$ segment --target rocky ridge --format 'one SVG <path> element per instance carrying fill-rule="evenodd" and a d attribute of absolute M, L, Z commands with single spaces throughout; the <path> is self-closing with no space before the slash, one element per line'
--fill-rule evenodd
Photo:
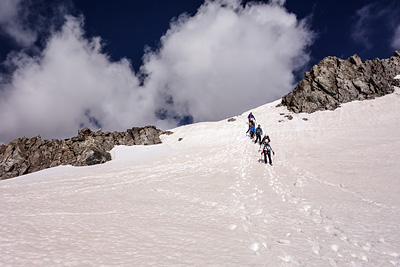
<path fill-rule="evenodd" d="M 29 138 L 24 137 L 13 140 L 7 145 L 0 145 L 0 180 L 14 177 L 61 165 L 84 166 L 99 164 L 111 160 L 110 150 L 117 145 L 125 145 L 129 146 L 136 145 L 150 145 L 162 143 L 159 137 L 161 134 L 168 133 L 157 129 L 153 126 L 148 126 L 141 128 L 135 127 L 124 132 L 104 132 L 100 129 L 94 132 L 86 127 L 78 131 L 78 136 L 69 139 L 61 140 L 54 139 L 50 140 L 42 140 L 40 136 Z"/>
<path fill-rule="evenodd" d="M 345 61 L 336 57 L 327 57 L 312 68 L 310 72 L 305 72 L 305 77 L 292 92 L 283 97 L 281 104 L 285 106 L 291 111 L 297 113 L 305 112 L 310 113 L 320 110 L 333 110 L 340 106 L 340 104 L 356 100 L 361 100 L 370 99 L 388 94 L 394 92 L 394 86 L 400 86 L 400 81 L 393 78 L 400 74 L 400 51 L 396 51 L 393 56 L 388 59 L 382 59 L 366 60 L 364 63 L 359 56 L 354 55 Z"/>

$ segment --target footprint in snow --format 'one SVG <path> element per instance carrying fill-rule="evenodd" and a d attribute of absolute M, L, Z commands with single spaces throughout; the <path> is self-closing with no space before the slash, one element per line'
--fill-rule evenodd
<path fill-rule="evenodd" d="M 394 252 L 390 252 L 389 255 L 396 258 L 400 258 L 400 254 Z"/>
<path fill-rule="evenodd" d="M 331 245 L 331 249 L 336 252 L 339 250 L 339 246 L 334 244 L 335 245 Z"/>
<path fill-rule="evenodd" d="M 253 244 L 249 246 L 249 249 L 255 251 L 253 252 L 257 252 L 259 250 L 260 246 L 258 243 L 253 243 Z"/>
<path fill-rule="evenodd" d="M 252 215 L 258 215 L 262 214 L 263 210 L 264 209 L 259 209 L 255 211 Z"/>
<path fill-rule="evenodd" d="M 303 206 L 304 211 L 305 211 L 309 214 L 311 214 L 311 206 L 310 205 L 307 205 Z"/>
<path fill-rule="evenodd" d="M 364 254 L 362 253 L 360 256 L 361 260 L 366 261 L 364 262 L 369 262 L 369 261 L 368 257 Z"/>
<path fill-rule="evenodd" d="M 232 231 L 236 229 L 237 227 L 237 225 L 233 224 L 229 226 L 228 225 L 228 229 Z"/>
<path fill-rule="evenodd" d="M 320 255 L 321 251 L 321 246 L 318 244 L 314 244 L 312 248 L 312 250 L 316 255 Z"/>
<path fill-rule="evenodd" d="M 278 256 L 278 259 L 279 257 L 282 261 L 286 262 L 288 262 L 292 261 L 292 257 L 288 255 L 284 255 L 286 256 Z"/>
<path fill-rule="evenodd" d="M 368 243 L 365 245 L 361 247 L 366 251 L 370 251 L 372 247 L 370 243 Z"/>
<path fill-rule="evenodd" d="M 279 239 L 278 242 L 279 243 L 284 245 L 288 245 L 292 243 L 288 240 L 283 239 Z"/>

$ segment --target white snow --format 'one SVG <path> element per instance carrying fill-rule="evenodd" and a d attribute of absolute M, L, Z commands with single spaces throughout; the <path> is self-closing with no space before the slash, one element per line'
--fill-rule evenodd
<path fill-rule="evenodd" d="M 393 94 L 371 100 L 344 104 L 338 110 L 303 114 L 291 114 L 294 118 L 290 120 L 283 115 L 290 114 L 284 107 L 276 107 L 279 101 L 251 110 L 272 140 L 272 146 L 276 153 L 272 167 L 259 162 L 258 146 L 252 143 L 245 135 L 247 128 L 247 112 L 236 117 L 236 121 L 205 122 L 172 129 L 175 134 L 162 136 L 163 144 L 154 146 L 117 147 L 112 151 L 113 161 L 101 165 L 78 168 L 63 166 L 0 182 L 0 266 L 400 266 L 400 92 L 398 88 Z"/>

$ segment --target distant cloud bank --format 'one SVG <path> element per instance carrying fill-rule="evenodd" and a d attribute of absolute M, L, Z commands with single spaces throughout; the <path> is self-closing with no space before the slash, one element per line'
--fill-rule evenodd
<path fill-rule="evenodd" d="M 29 137 L 40 134 L 45 138 L 65 138 L 75 135 L 78 128 L 87 126 L 95 130 L 100 127 L 107 131 L 117 130 L 121 131 L 134 126 L 154 125 L 164 129 L 175 127 L 180 123 L 223 119 L 280 98 L 294 87 L 293 72 L 302 69 L 309 60 L 307 49 L 313 42 L 314 35 L 306 20 L 299 20 L 284 8 L 284 1 L 273 1 L 269 4 L 254 3 L 244 6 L 237 0 L 210 1 L 206 0 L 194 16 L 182 15 L 171 22 L 170 28 L 162 38 L 160 48 L 146 50 L 140 70 L 136 74 L 126 58 L 114 63 L 102 49 L 101 37 L 86 38 L 83 28 L 85 19 L 66 15 L 63 27 L 51 35 L 42 51 L 33 56 L 20 51 L 10 54 L 7 63 L 13 70 L 11 77 L 0 76 L 0 142 L 4 143 L 21 136 Z M 1 27 L 12 37 L 26 45 L 33 44 L 34 33 L 20 30 L 21 23 L 11 13 L 15 27 L 8 26 L 0 20 Z"/>

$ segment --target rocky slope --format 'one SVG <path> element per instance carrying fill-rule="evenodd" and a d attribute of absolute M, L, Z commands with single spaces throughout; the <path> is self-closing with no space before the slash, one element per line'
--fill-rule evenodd
<path fill-rule="evenodd" d="M 78 136 L 69 139 L 61 140 L 54 139 L 50 140 L 42 140 L 40 136 L 29 138 L 24 137 L 13 140 L 6 146 L 0 144 L 0 180 L 18 176 L 56 166 L 63 165 L 84 166 L 102 163 L 111 160 L 111 156 L 109 152 L 115 145 L 149 145 L 161 143 L 159 136 L 164 133 L 153 126 L 148 126 L 141 128 L 133 128 L 123 132 L 102 132 L 101 129 L 95 132 L 91 131 L 88 127 L 78 131 Z"/>
<path fill-rule="evenodd" d="M 311 71 L 305 73 L 305 77 L 292 92 L 286 95 L 282 99 L 282 104 L 286 106 L 291 111 L 298 113 L 302 112 L 311 113 L 320 110 L 333 110 L 340 106 L 340 104 L 356 100 L 360 100 L 369 99 L 385 95 L 394 91 L 393 86 L 399 86 L 400 81 L 393 78 L 400 73 L 400 52 L 396 51 L 393 56 L 388 59 L 378 59 L 362 61 L 356 54 L 345 61 L 336 57 L 325 57 L 319 64 L 314 66 Z"/>

